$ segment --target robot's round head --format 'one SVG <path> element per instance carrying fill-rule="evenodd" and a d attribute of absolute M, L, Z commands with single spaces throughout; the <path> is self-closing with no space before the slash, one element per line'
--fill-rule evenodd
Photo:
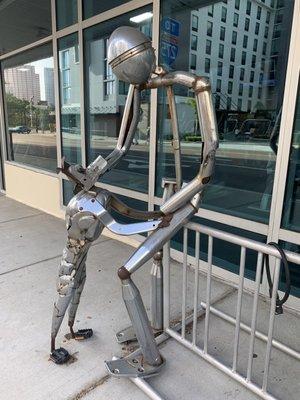
<path fill-rule="evenodd" d="M 156 60 L 154 51 L 150 39 L 137 29 L 128 26 L 124 26 L 116 29 L 110 36 L 108 44 L 108 63 L 110 64 L 115 75 L 121 80 L 131 84 L 141 84 L 146 82 L 155 68 L 155 64 Z"/>

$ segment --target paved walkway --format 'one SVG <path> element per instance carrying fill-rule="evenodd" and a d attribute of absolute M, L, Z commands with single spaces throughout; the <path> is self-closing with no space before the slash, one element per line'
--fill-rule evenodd
<path fill-rule="evenodd" d="M 88 260 L 87 282 L 80 306 L 77 321 L 79 328 L 92 327 L 95 335 L 86 342 L 69 341 L 63 335 L 68 331 L 65 321 L 57 340 L 73 355 L 73 362 L 63 366 L 58 366 L 49 361 L 49 336 L 53 301 L 56 295 L 55 286 L 58 265 L 65 238 L 64 222 L 58 219 L 1 196 L 0 201 L 0 328 L 0 356 L 1 362 L 0 385 L 0 398 L 12 400 L 120 400 L 144 400 L 148 399 L 132 382 L 122 379 L 108 377 L 103 361 L 122 351 L 114 339 L 115 332 L 128 325 L 128 317 L 121 298 L 120 284 L 116 274 L 117 269 L 132 252 L 132 248 L 104 236 L 92 246 Z M 150 383 L 168 400 L 207 400 L 211 399 L 242 400 L 257 399 L 254 395 L 170 339 L 160 348 L 167 361 L 167 365 L 160 376 L 151 379 Z M 223 326 L 216 320 L 217 334 L 212 333 L 215 344 L 211 351 L 219 349 L 225 360 L 229 353 L 227 347 L 231 342 L 229 334 L 232 328 Z M 180 306 L 180 265 L 175 263 L 172 267 L 173 289 L 173 306 L 171 312 L 173 318 L 177 317 Z M 149 276 L 150 262 L 143 269 L 135 274 L 135 279 L 149 307 Z M 281 392 L 288 390 L 286 399 L 297 399 L 296 388 L 289 385 L 288 378 L 282 377 L 283 367 L 275 372 L 274 379 L 281 379 Z M 216 296 L 228 291 L 228 286 L 218 282 L 213 282 L 213 292 Z M 295 345 L 295 337 L 299 336 L 299 324 L 293 323 L 289 328 Z M 221 305 L 229 310 L 234 307 L 234 298 L 229 296 Z M 205 293 L 205 279 L 200 282 L 200 292 Z M 192 290 L 188 296 L 188 307 L 192 301 Z M 199 335 L 203 327 L 203 321 L 199 321 Z M 263 325 L 265 319 L 262 314 L 261 320 Z M 192 275 L 188 284 L 192 285 Z M 299 374 L 296 369 L 293 374 Z"/>

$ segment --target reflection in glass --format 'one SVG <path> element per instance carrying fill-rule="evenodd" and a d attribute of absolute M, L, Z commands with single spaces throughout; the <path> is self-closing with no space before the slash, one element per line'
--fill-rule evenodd
<path fill-rule="evenodd" d="M 55 171 L 57 164 L 55 112 L 54 105 L 54 82 L 52 48 L 51 44 L 47 44 L 33 49 L 16 56 L 3 61 L 2 65 L 4 77 L 5 95 L 5 102 L 9 141 L 11 143 L 10 156 L 11 160 L 39 168 L 47 170 Z"/>
<path fill-rule="evenodd" d="M 81 141 L 80 118 L 80 68 L 79 59 L 78 36 L 76 32 L 74 34 L 61 38 L 58 43 L 59 53 L 60 88 L 61 123 L 62 143 L 62 153 L 68 162 L 81 164 Z"/>
<path fill-rule="evenodd" d="M 150 7 L 145 7 L 92 27 L 85 30 L 84 34 L 86 93 L 86 128 L 88 145 L 87 150 L 89 163 L 100 154 L 105 157 L 115 148 L 118 136 L 128 89 L 128 85 L 117 80 L 107 62 L 107 41 L 113 30 L 122 25 L 131 25 L 141 30 L 150 38 L 152 29 L 152 15 Z M 144 192 L 148 191 L 149 149 L 150 93 L 143 91 L 140 112 L 140 119 L 134 141 L 129 152 L 113 170 L 103 176 L 102 181 L 114 185 Z M 142 21 L 138 23 L 132 22 L 135 20 Z"/>
<path fill-rule="evenodd" d="M 1 1 L 0 24 L 0 55 L 2 55 L 51 35 L 51 0 L 17 0 L 11 1 Z"/>
<path fill-rule="evenodd" d="M 269 216 L 276 156 L 270 144 L 271 137 L 275 138 L 280 126 L 280 112 L 282 105 L 292 16 L 294 1 L 285 1 L 282 9 L 270 8 L 270 0 L 258 4 L 255 0 L 238 2 L 231 0 L 226 2 L 214 1 L 213 17 L 208 15 L 211 6 L 202 7 L 203 1 L 193 1 L 193 10 L 178 0 L 171 2 L 164 0 L 162 4 L 161 43 L 160 62 L 167 70 L 188 70 L 209 78 L 211 83 L 220 139 L 220 147 L 217 153 L 215 177 L 204 198 L 203 207 L 216 211 L 267 223 Z M 183 179 L 188 182 L 197 174 L 201 153 L 201 133 L 196 116 L 196 106 L 192 92 L 178 86 L 175 90 L 182 147 Z M 174 163 L 171 147 L 171 130 L 165 91 L 159 90 L 158 124 L 158 145 L 156 194 L 161 196 L 161 178 L 174 176 Z M 191 52 L 188 39 L 191 35 L 198 36 L 197 51 Z M 172 17 L 173 32 L 166 32 L 164 22 Z M 199 23 L 197 32 L 192 28 L 195 17 Z M 207 51 L 207 40 L 212 41 L 211 51 Z M 226 24 L 221 21 L 225 15 L 224 6 L 227 10 Z M 283 16 L 279 23 L 276 17 L 279 12 Z M 272 34 L 279 30 L 281 35 Z M 238 35 L 235 27 L 238 23 Z M 257 14 L 261 20 L 256 20 Z"/>
<path fill-rule="evenodd" d="M 283 209 L 282 228 L 288 229 L 300 232 L 300 90 L 298 87 L 298 95 L 294 119 L 294 123 L 292 140 L 289 158 L 289 164 L 285 196 Z"/>
<path fill-rule="evenodd" d="M 97 0 L 84 0 L 82 1 L 83 5 L 83 14 L 85 19 L 93 16 L 121 5 L 131 0 L 124 1 L 120 0 L 101 1 Z"/>
<path fill-rule="evenodd" d="M 59 30 L 74 24 L 78 21 L 78 19 L 77 0 L 56 0 L 56 11 L 57 29 Z"/>

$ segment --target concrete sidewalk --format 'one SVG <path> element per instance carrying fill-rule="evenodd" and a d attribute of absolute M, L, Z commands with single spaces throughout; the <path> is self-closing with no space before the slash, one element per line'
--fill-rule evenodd
<path fill-rule="evenodd" d="M 92 327 L 95 335 L 89 340 L 82 342 L 67 340 L 63 335 L 68 332 L 65 320 L 56 343 L 66 348 L 73 356 L 73 362 L 63 366 L 58 366 L 49 361 L 50 326 L 53 302 L 56 296 L 55 286 L 58 266 L 65 239 L 64 221 L 0 196 L 0 248 L 1 252 L 0 269 L 0 357 L 1 361 L 0 386 L 0 398 L 12 400 L 103 400 L 143 400 L 148 398 L 130 381 L 108 377 L 103 362 L 116 354 L 121 354 L 121 349 L 114 340 L 115 333 L 130 323 L 121 297 L 120 283 L 115 272 L 133 251 L 132 247 L 105 237 L 100 238 L 92 247 L 87 262 L 87 280 L 77 318 L 78 328 Z M 230 399 L 249 400 L 257 397 L 171 339 L 161 346 L 162 353 L 167 360 L 167 364 L 160 376 L 151 379 L 150 383 L 167 399 L 178 400 Z M 298 382 L 291 387 L 291 379 L 299 374 L 299 370 L 293 368 L 292 376 L 287 376 L 286 366 L 282 365 L 274 374 L 274 381 L 280 378 L 281 382 L 276 392 L 280 395 L 289 387 L 287 399 L 297 399 Z M 220 348 L 225 362 L 228 355 L 226 346 L 230 344 L 231 327 L 215 320 L 217 334 L 212 334 L 216 344 L 210 351 Z M 172 318 L 177 318 L 180 307 L 181 265 L 172 263 Z M 151 262 L 136 273 L 134 278 L 144 297 L 147 309 L 149 305 L 149 274 Z M 295 319 L 289 327 L 294 347 L 299 349 L 299 320 Z M 218 296 L 229 290 L 227 285 L 214 280 L 213 285 L 214 296 Z M 221 303 L 222 310 L 233 309 L 235 300 L 233 293 Z M 263 310 L 259 322 L 261 330 L 265 331 L 265 316 Z M 205 297 L 205 279 L 200 282 L 200 291 Z M 191 307 L 193 293 L 190 289 L 187 306 Z M 199 320 L 199 341 L 203 328 L 203 321 Z M 252 304 L 245 302 L 245 316 Z M 258 378 L 261 358 L 258 357 L 257 372 Z M 192 275 L 190 274 L 188 283 L 192 289 Z"/>

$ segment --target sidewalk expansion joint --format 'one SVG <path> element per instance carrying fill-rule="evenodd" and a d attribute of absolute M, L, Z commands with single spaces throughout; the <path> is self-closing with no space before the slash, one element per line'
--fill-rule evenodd
<path fill-rule="evenodd" d="M 42 212 L 41 213 L 33 214 L 17 218 L 13 218 L 8 220 L 2 221 L 0 221 L 0 225 L 3 224 L 15 221 L 24 220 L 22 219 L 32 218 L 38 216 L 46 214 Z"/>
<path fill-rule="evenodd" d="M 98 387 L 102 385 L 108 381 L 111 377 L 110 375 L 105 375 L 105 376 L 97 380 L 96 380 L 89 384 L 78 393 L 68 399 L 69 400 L 79 400 L 83 399 L 86 395 Z"/>
<path fill-rule="evenodd" d="M 6 275 L 14 272 L 20 270 L 46 262 L 52 260 L 59 258 L 62 256 L 62 253 L 59 254 L 45 259 L 44 259 L 22 266 L 15 268 L 11 270 L 0 273 L 0 276 Z M 93 247 L 99 245 L 113 239 L 108 238 L 106 239 L 101 241 L 97 243 L 94 243 L 90 246 Z"/>

